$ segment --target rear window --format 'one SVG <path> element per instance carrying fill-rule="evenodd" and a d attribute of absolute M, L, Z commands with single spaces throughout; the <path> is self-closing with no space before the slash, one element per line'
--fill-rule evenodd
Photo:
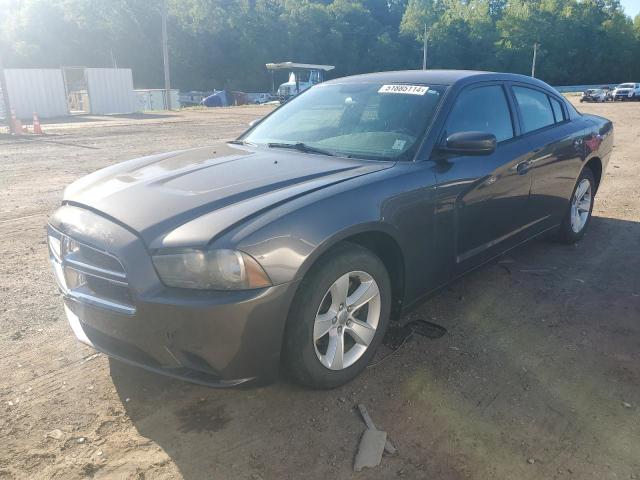
<path fill-rule="evenodd" d="M 553 97 L 549 97 L 549 100 L 551 104 L 555 119 L 555 123 L 559 123 L 565 120 L 563 109 L 559 101 Z"/>
<path fill-rule="evenodd" d="M 540 91 L 525 87 L 514 86 L 513 89 L 522 116 L 523 124 L 523 134 L 546 127 L 555 123 L 555 119 L 553 111 L 547 95 Z"/>

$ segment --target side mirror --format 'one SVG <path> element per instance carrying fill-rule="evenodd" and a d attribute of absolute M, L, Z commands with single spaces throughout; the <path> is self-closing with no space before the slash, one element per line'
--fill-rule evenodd
<path fill-rule="evenodd" d="M 441 149 L 446 152 L 467 155 L 488 155 L 494 152 L 496 148 L 497 142 L 495 135 L 488 133 L 472 131 L 462 132 L 453 134 L 447 137 L 445 144 Z"/>
<path fill-rule="evenodd" d="M 261 119 L 256 119 L 252 121 L 248 124 L 250 128 L 255 126 L 256 124 L 260 122 Z"/>

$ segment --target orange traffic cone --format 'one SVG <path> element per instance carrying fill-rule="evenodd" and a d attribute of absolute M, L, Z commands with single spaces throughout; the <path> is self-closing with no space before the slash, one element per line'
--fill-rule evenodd
<path fill-rule="evenodd" d="M 33 115 L 33 133 L 42 135 L 43 133 L 40 122 L 38 116 L 36 112 L 34 112 Z"/>
<path fill-rule="evenodd" d="M 11 114 L 11 119 L 13 127 L 13 133 L 17 136 L 19 136 L 23 134 L 23 130 L 22 126 L 21 121 L 17 119 L 14 111 L 12 109 Z"/>

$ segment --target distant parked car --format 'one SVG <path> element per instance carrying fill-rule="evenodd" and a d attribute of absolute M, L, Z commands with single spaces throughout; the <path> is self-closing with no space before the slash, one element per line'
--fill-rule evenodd
<path fill-rule="evenodd" d="M 607 85 L 601 87 L 605 94 L 605 101 L 614 101 L 613 88 Z"/>
<path fill-rule="evenodd" d="M 606 92 L 602 89 L 589 89 L 583 92 L 579 102 L 595 102 L 599 103 L 607 101 L 607 96 Z"/>
<path fill-rule="evenodd" d="M 614 101 L 636 100 L 640 100 L 640 83 L 624 83 L 617 86 L 614 91 Z"/>
<path fill-rule="evenodd" d="M 276 99 L 277 98 L 269 93 L 251 93 L 253 94 L 249 94 L 248 93 L 250 102 L 256 104 L 264 104 L 271 101 Z"/>

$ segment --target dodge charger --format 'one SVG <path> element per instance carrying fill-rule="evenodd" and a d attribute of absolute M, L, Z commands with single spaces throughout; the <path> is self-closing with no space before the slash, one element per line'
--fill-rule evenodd
<path fill-rule="evenodd" d="M 65 190 L 61 207 L 51 216 L 47 229 L 50 258 L 71 328 L 79 340 L 110 356 L 153 371 L 210 386 L 223 387 L 268 383 L 282 371 L 295 381 L 312 388 L 335 388 L 361 373 L 376 353 L 389 323 L 461 275 L 530 240 L 544 236 L 569 244 L 581 240 L 589 226 L 594 200 L 610 156 L 613 140 L 613 124 L 604 118 L 579 113 L 561 94 L 541 81 L 521 75 L 482 72 L 431 70 L 375 73 L 331 80 L 313 87 L 270 113 L 233 141 L 144 157 L 110 166 L 76 181 Z"/>

